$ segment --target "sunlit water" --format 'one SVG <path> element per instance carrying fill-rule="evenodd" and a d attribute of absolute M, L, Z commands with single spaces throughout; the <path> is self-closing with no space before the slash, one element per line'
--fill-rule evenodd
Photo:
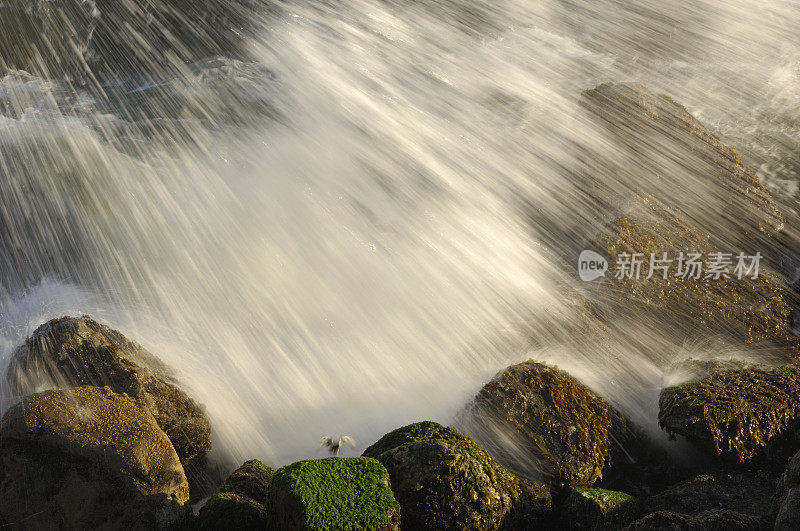
<path fill-rule="evenodd" d="M 488 378 L 507 365 L 531 357 L 559 364 L 653 430 L 657 397 L 668 361 L 713 353 L 705 339 L 677 342 L 666 332 L 639 327 L 631 315 L 612 346 L 570 332 L 573 319 L 564 295 L 579 283 L 574 267 L 550 248 L 565 228 L 588 220 L 589 194 L 569 181 L 576 145 L 603 151 L 603 135 L 581 117 L 577 104 L 581 91 L 602 82 L 637 81 L 672 97 L 741 152 L 788 210 L 794 207 L 800 163 L 800 6 L 796 0 L 675 2 L 479 1 L 356 1 L 343 3 L 291 2 L 265 16 L 260 36 L 249 43 L 252 62 L 219 57 L 181 67 L 181 73 L 99 90 L 14 72 L 0 79 L 0 264 L 4 289 L 0 320 L 3 370 L 13 349 L 42 321 L 58 315 L 87 313 L 134 338 L 177 369 L 183 382 L 209 409 L 216 455 L 234 461 L 257 456 L 276 466 L 315 454 L 320 436 L 348 433 L 364 447 L 392 428 L 423 418 L 448 423 Z M 738 350 L 729 354 L 750 358 L 762 354 Z"/>

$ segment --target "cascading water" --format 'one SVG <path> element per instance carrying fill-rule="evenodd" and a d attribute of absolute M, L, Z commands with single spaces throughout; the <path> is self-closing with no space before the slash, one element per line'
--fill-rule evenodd
<path fill-rule="evenodd" d="M 256 456 L 278 465 L 313 454 L 320 435 L 348 433 L 363 445 L 410 420 L 430 418 L 448 423 L 487 378 L 506 365 L 530 357 L 558 363 L 640 420 L 652 419 L 665 361 L 706 354 L 707 337 L 688 344 L 622 315 L 613 346 L 573 333 L 574 316 L 564 294 L 581 283 L 564 249 L 580 250 L 585 241 L 563 240 L 590 219 L 591 193 L 569 180 L 577 147 L 613 153 L 600 131 L 583 117 L 577 104 L 581 91 L 607 81 L 639 81 L 678 100 L 756 165 L 767 186 L 792 210 L 800 165 L 800 7 L 795 0 L 677 2 L 467 1 L 459 2 L 359 0 L 345 3 L 299 1 L 254 7 L 260 26 L 241 57 L 216 56 L 190 63 L 167 56 L 165 66 L 104 82 L 49 79 L 15 69 L 0 79 L 0 239 L 2 370 L 12 351 L 40 322 L 59 315 L 87 313 L 124 332 L 164 359 L 207 407 L 213 424 L 215 452 L 237 461 Z"/>

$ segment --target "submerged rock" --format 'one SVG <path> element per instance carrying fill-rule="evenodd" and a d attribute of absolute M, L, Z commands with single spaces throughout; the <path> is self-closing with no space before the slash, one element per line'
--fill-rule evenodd
<path fill-rule="evenodd" d="M 384 466 L 377 461 L 366 457 L 352 458 L 331 457 L 326 459 L 301 461 L 276 470 L 269 484 L 266 500 L 267 516 L 267 529 L 284 530 L 316 530 L 339 529 L 389 530 L 400 530 L 400 507 L 391 490 L 389 476 Z"/>
<path fill-rule="evenodd" d="M 606 529 L 618 527 L 615 523 L 625 518 L 621 513 L 630 513 L 635 503 L 635 499 L 625 493 L 603 489 L 581 488 L 573 488 L 562 506 L 562 519 L 566 527 L 570 529 Z"/>
<path fill-rule="evenodd" d="M 684 436 L 699 447 L 727 459 L 743 462 L 764 454 L 769 450 L 773 454 L 780 455 L 786 437 L 792 437 L 799 424 L 800 406 L 800 370 L 781 366 L 780 368 L 755 368 L 718 372 L 698 381 L 664 389 L 659 399 L 659 425 L 671 434 L 677 433 Z"/>
<path fill-rule="evenodd" d="M 800 451 L 791 458 L 786 469 L 777 482 L 777 487 L 774 494 L 770 515 L 774 521 L 774 530 L 779 531 L 790 531 L 800 529 Z"/>
<path fill-rule="evenodd" d="M 746 166 L 734 149 L 726 146 L 683 107 L 667 96 L 655 94 L 642 85 L 607 83 L 583 92 L 580 103 L 607 134 L 610 143 L 603 143 L 603 151 L 589 158 L 588 170 L 594 177 L 591 184 L 612 210 L 624 214 L 632 194 L 641 192 L 665 204 L 679 205 L 681 218 L 709 233 L 712 245 L 727 247 L 733 243 L 753 244 L 780 231 L 784 223 L 783 217 L 768 191 L 763 187 L 754 171 Z"/>
<path fill-rule="evenodd" d="M 110 75 L 152 74 L 167 69 L 176 69 L 184 63 L 219 55 L 243 55 L 243 37 L 253 25 L 256 3 L 245 0 L 189 2 L 182 0 L 30 0 L 5 0 L 0 7 L 0 72 L 4 68 L 19 69 L 50 78 L 88 79 Z"/>
<path fill-rule="evenodd" d="M 608 432 L 612 427 L 612 410 L 608 403 L 566 373 L 550 366 L 530 360 L 507 368 L 483 387 L 478 394 L 469 412 L 471 426 L 483 434 L 480 440 L 495 441 L 500 446 L 511 446 L 510 452 L 499 449 L 495 454 L 493 445 L 489 445 L 490 451 L 516 474 L 534 479 L 540 474 L 552 477 L 552 484 L 559 487 L 591 486 L 603 476 L 603 467 L 611 461 L 611 445 Z"/>
<path fill-rule="evenodd" d="M 201 466 L 203 458 L 211 447 L 210 434 L 210 423 L 202 407 L 181 390 L 165 365 L 139 345 L 129 340 L 120 333 L 96 322 L 86 315 L 79 318 L 65 317 L 52 320 L 40 326 L 13 355 L 7 373 L 7 379 L 15 392 L 21 396 L 54 387 L 65 388 L 85 385 L 110 387 L 115 393 L 127 394 L 150 411 L 163 431 L 167 434 L 189 476 Z"/>
<path fill-rule="evenodd" d="M 549 492 L 546 486 L 522 481 L 509 472 L 471 439 L 450 428 L 428 421 L 409 425 L 390 432 L 365 450 L 364 456 L 372 457 L 383 463 L 391 476 L 393 489 L 402 509 L 403 527 L 409 529 L 466 529 L 485 530 L 511 527 L 524 521 L 532 524 L 550 510 L 551 504 Z"/>
<path fill-rule="evenodd" d="M 743 343 L 768 342 L 791 351 L 797 350 L 798 342 L 790 328 L 792 294 L 785 279 L 770 269 L 765 259 L 760 261 L 757 279 L 743 270 L 741 276 L 734 271 L 738 263 L 734 247 L 715 247 L 707 234 L 680 217 L 679 213 L 650 197 L 637 196 L 629 205 L 629 213 L 612 221 L 605 232 L 591 246 L 602 250 L 604 255 L 619 266 L 619 255 L 640 256 L 642 261 L 639 273 L 617 278 L 617 271 L 610 272 L 611 281 L 590 286 L 599 313 L 610 316 L 635 315 L 636 321 L 677 338 L 722 337 Z M 707 263 L 716 252 L 730 253 L 726 276 L 707 277 Z M 686 265 L 679 262 L 680 256 L 689 257 L 690 253 L 699 254 L 702 269 L 695 275 Z M 665 256 L 668 261 L 666 276 L 661 268 L 650 271 L 650 256 L 663 260 Z M 754 249 L 744 254 L 755 254 Z"/>
<path fill-rule="evenodd" d="M 267 516 L 265 504 L 269 482 L 273 472 L 271 468 L 256 460 L 249 460 L 231 474 L 223 484 L 218 493 L 213 496 L 202 509 L 194 525 L 195 529 L 208 530 L 224 529 L 229 530 L 264 529 L 267 524 Z"/>
<path fill-rule="evenodd" d="M 8 410 L 0 424 L 0 518 L 24 529 L 83 529 L 116 528 L 138 529 L 175 528 L 183 524 L 191 514 L 187 505 L 189 490 L 182 466 L 169 439 L 159 427 L 150 412 L 128 397 L 114 393 L 109 388 L 82 387 L 70 390 L 52 390 L 30 396 Z"/>

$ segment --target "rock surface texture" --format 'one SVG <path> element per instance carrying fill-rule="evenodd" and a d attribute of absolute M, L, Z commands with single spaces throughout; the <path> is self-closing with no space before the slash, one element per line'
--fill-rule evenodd
<path fill-rule="evenodd" d="M 64 388 L 79 386 L 109 386 L 115 393 L 128 395 L 150 411 L 161 429 L 168 435 L 182 463 L 189 474 L 200 465 L 211 445 L 210 436 L 210 423 L 202 407 L 181 390 L 165 365 L 147 351 L 118 332 L 98 323 L 87 316 L 78 318 L 66 317 L 49 321 L 38 328 L 14 354 L 8 368 L 7 379 L 15 393 L 21 396 L 53 387 Z"/>
<path fill-rule="evenodd" d="M 185 522 L 190 513 L 187 504 L 189 488 L 178 457 L 169 439 L 159 427 L 150 412 L 128 397 L 114 393 L 108 388 L 82 387 L 66 391 L 52 390 L 30 396 L 7 411 L 0 424 L 0 515 L 10 526 L 22 529 L 80 529 L 117 528 L 140 529 L 174 528 Z"/>
<path fill-rule="evenodd" d="M 519 479 L 498 463 L 471 439 L 450 428 L 426 421 L 409 425 L 390 432 L 364 451 L 364 455 L 375 458 L 385 465 L 392 479 L 392 487 L 401 506 L 404 529 L 465 529 L 488 530 L 535 522 L 539 516 L 550 508 L 551 501 L 547 488 L 539 483 L 535 485 Z"/>

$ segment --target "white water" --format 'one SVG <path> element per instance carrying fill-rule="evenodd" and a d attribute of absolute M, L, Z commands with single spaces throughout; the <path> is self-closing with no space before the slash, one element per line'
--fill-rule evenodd
<path fill-rule="evenodd" d="M 256 456 L 276 465 L 315 454 L 315 442 L 323 435 L 351 434 L 364 447 L 392 428 L 426 417 L 446 424 L 488 377 L 506 365 L 533 356 L 560 364 L 644 422 L 651 419 L 666 360 L 706 355 L 706 343 L 674 344 L 669 334 L 628 324 L 612 346 L 569 336 L 570 310 L 562 295 L 578 282 L 572 263 L 566 265 L 547 248 L 559 225 L 581 225 L 589 196 L 566 179 L 578 145 L 603 150 L 603 136 L 580 118 L 576 104 L 581 90 L 609 81 L 639 81 L 676 99 L 759 166 L 762 178 L 790 205 L 795 200 L 800 130 L 800 5 L 795 0 L 678 2 L 542 1 L 292 3 L 266 21 L 261 40 L 251 43 L 257 63 L 213 59 L 107 104 L 88 91 L 15 73 L 0 80 L 0 203 L 4 213 L 3 284 L 7 288 L 0 318 L 4 367 L 12 349 L 45 319 L 67 313 L 88 313 L 137 340 L 174 367 L 211 414 L 215 452 L 237 461 Z"/>

